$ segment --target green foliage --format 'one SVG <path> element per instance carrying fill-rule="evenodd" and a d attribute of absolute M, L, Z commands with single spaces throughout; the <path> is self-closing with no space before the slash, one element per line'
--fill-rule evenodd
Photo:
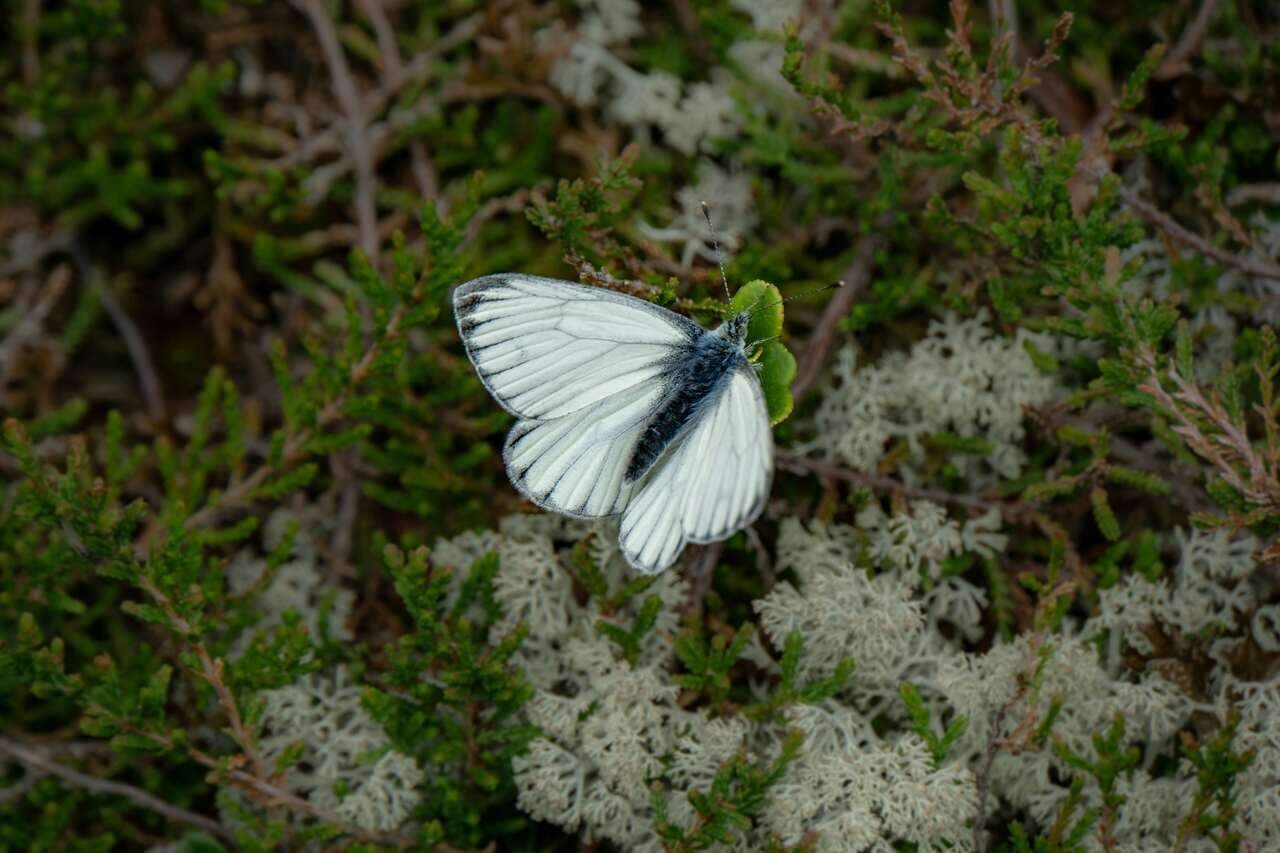
<path fill-rule="evenodd" d="M 655 595 L 649 595 L 644 599 L 629 626 L 621 626 L 605 620 L 598 621 L 596 628 L 598 632 L 612 641 L 618 646 L 623 656 L 629 663 L 634 664 L 637 660 L 641 651 L 641 642 L 655 624 L 662 607 L 662 600 Z"/>
<path fill-rule="evenodd" d="M 744 753 L 720 768 L 707 791 L 689 791 L 688 798 L 697 815 L 695 824 L 687 829 L 671 823 L 667 815 L 667 795 L 660 789 L 654 790 L 653 801 L 656 828 L 667 850 L 680 852 L 704 850 L 720 845 L 734 845 L 752 825 L 752 819 L 765 805 L 770 788 L 783 778 L 789 765 L 798 757 L 803 744 L 803 734 L 794 731 L 782 743 L 777 757 L 765 764 L 752 763 Z"/>
<path fill-rule="evenodd" d="M 784 321 L 783 297 L 776 286 L 760 280 L 753 280 L 742 286 L 733 296 L 727 312 L 730 316 L 743 312 L 749 312 L 751 318 L 747 334 L 747 343 L 753 347 L 752 358 L 759 365 L 758 374 L 764 391 L 771 422 L 774 426 L 786 419 L 795 406 L 790 391 L 790 384 L 796 373 L 796 361 L 786 347 L 777 340 L 783 335 Z"/>
<path fill-rule="evenodd" d="M 793 631 L 787 635 L 779 662 L 781 677 L 771 694 L 763 701 L 751 704 L 744 709 L 744 713 L 754 717 L 767 718 L 775 716 L 786 706 L 794 704 L 818 704 L 839 693 L 846 685 L 853 673 L 856 663 L 850 658 L 841 659 L 830 676 L 805 684 L 800 684 L 799 671 L 805 639 L 799 631 Z"/>
<path fill-rule="evenodd" d="M 914 731 L 928 746 L 935 768 L 941 767 L 945 761 L 950 748 L 967 732 L 968 720 L 962 716 L 955 717 L 940 735 L 935 732 L 930 722 L 930 713 L 918 689 L 908 682 L 903 682 L 899 688 L 899 694 L 907 710 Z"/>
<path fill-rule="evenodd" d="M 743 653 L 755 630 L 751 623 L 745 623 L 728 639 L 718 632 L 707 639 L 695 628 L 684 633 L 676 640 L 675 651 L 686 671 L 676 677 L 676 682 L 685 689 L 702 693 L 713 706 L 721 707 L 725 702 L 733 685 L 730 671 Z"/>
<path fill-rule="evenodd" d="M 1124 745 L 1125 722 L 1123 716 L 1117 715 L 1108 731 L 1093 736 L 1093 747 L 1095 755 L 1093 759 L 1074 753 L 1062 740 L 1054 741 L 1054 751 L 1068 765 L 1089 775 L 1097 786 L 1102 802 L 1101 817 L 1098 825 L 1100 836 L 1105 842 L 1110 839 L 1111 826 L 1118 811 L 1125 803 L 1126 798 L 1117 791 L 1117 784 L 1123 776 L 1129 776 L 1141 759 L 1141 751 L 1136 747 Z"/>
<path fill-rule="evenodd" d="M 1096 822 L 1097 816 L 1092 810 L 1082 809 L 1084 779 L 1076 776 L 1072 781 L 1068 794 L 1059 810 L 1054 822 L 1047 833 L 1029 837 L 1021 822 L 1013 821 L 1010 825 L 1010 836 L 1014 850 L 1018 853 L 1079 853 L 1087 849 L 1085 841 Z"/>
<path fill-rule="evenodd" d="M 380 680 L 385 686 L 368 688 L 363 701 L 370 713 L 385 727 L 396 748 L 432 768 L 417 814 L 422 820 L 417 843 L 428 846 L 446 840 L 476 846 L 495 831 L 495 820 L 502 821 L 504 831 L 516 831 L 523 822 L 503 814 L 513 792 L 509 759 L 522 752 L 538 731 L 520 722 L 517 713 L 533 691 L 510 662 L 524 635 L 521 628 L 499 637 L 488 636 L 497 615 L 492 606 L 492 584 L 499 565 L 495 554 L 483 557 L 471 568 L 453 603 L 449 603 L 451 572 L 429 565 L 427 549 L 420 547 L 408 553 L 390 544 L 383 550 L 386 564 L 412 620 L 412 629 L 387 651 L 388 665 Z"/>
<path fill-rule="evenodd" d="M 1222 853 L 1231 853 L 1242 849 L 1242 836 L 1238 828 L 1233 829 L 1232 821 L 1236 815 L 1235 788 L 1238 775 L 1251 765 L 1255 755 L 1249 751 L 1235 751 L 1233 744 L 1238 726 L 1238 720 L 1232 719 L 1207 738 L 1199 739 L 1189 733 L 1182 733 L 1182 754 L 1195 767 L 1198 790 L 1186 816 L 1179 827 L 1178 837 L 1180 845 L 1196 838 L 1209 838 Z"/>

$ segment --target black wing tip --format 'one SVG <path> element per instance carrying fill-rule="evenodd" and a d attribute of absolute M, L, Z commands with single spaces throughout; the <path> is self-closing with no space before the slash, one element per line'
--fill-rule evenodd
<path fill-rule="evenodd" d="M 505 273 L 495 273 L 469 280 L 456 286 L 453 291 L 453 301 L 456 306 L 462 305 L 462 300 L 471 296 L 479 296 L 485 289 L 506 284 L 515 273 L 503 272 Z"/>

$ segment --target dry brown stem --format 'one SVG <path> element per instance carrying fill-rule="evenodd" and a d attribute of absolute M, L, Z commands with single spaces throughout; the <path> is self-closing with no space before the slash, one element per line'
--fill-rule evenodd
<path fill-rule="evenodd" d="M 869 286 L 876 253 L 884 244 L 883 238 L 874 234 L 863 236 L 856 247 L 853 259 L 843 277 L 844 285 L 836 290 L 804 347 L 797 373 L 791 388 L 793 396 L 798 400 L 812 387 L 829 355 L 838 334 L 840 321 L 846 317 L 859 297 Z"/>
<path fill-rule="evenodd" d="M 1200 235 L 1186 228 L 1142 198 L 1133 189 L 1123 188 L 1120 193 L 1122 201 L 1144 220 L 1158 228 L 1172 240 L 1195 249 L 1204 256 L 1253 276 L 1280 280 L 1280 264 L 1269 260 L 1259 260 L 1238 255 L 1219 248 Z"/>
<path fill-rule="evenodd" d="M 843 482 L 877 492 L 899 495 L 908 498 L 928 500 L 936 503 L 961 507 L 984 512 L 993 508 L 1011 516 L 1024 517 L 1030 509 L 1024 505 L 1002 500 L 993 495 L 979 495 L 955 493 L 937 489 L 907 485 L 889 476 L 859 472 L 836 464 L 808 458 L 794 452 L 780 449 L 775 453 L 779 467 L 797 473 L 816 476 L 820 479 Z"/>
<path fill-rule="evenodd" d="M 1178 421 L 1171 427 L 1196 454 L 1212 464 L 1218 475 L 1252 506 L 1269 514 L 1280 512 L 1280 460 L 1275 453 L 1267 453 L 1254 447 L 1242 422 L 1238 422 L 1227 412 L 1217 394 L 1207 396 L 1192 378 L 1185 377 L 1171 364 L 1167 369 L 1167 375 L 1175 390 L 1171 393 L 1166 390 L 1157 372 L 1155 356 L 1148 351 L 1140 357 L 1149 371 L 1148 379 L 1138 389 L 1155 398 L 1165 412 Z"/>
<path fill-rule="evenodd" d="M 61 299 L 71 281 L 70 269 L 64 265 L 55 268 L 43 288 L 36 288 L 41 292 L 23 308 L 19 312 L 21 319 L 0 344 L 0 390 L 7 384 L 16 366 L 19 352 L 32 340 L 40 335 L 45 319 Z"/>
<path fill-rule="evenodd" d="M 342 136 L 355 169 L 356 185 L 354 204 L 361 248 L 376 266 L 380 245 L 377 232 L 376 180 L 374 159 L 366 133 L 366 106 L 360 95 L 349 67 L 333 22 L 322 0 L 293 0 L 295 6 L 307 16 L 315 32 L 329 69 L 334 94 L 345 117 L 345 127 Z"/>
<path fill-rule="evenodd" d="M 171 804 L 135 786 L 86 774 L 55 761 L 39 746 L 0 735 L 0 754 L 22 765 L 32 780 L 42 775 L 53 776 L 71 786 L 98 794 L 121 797 L 144 809 L 157 813 L 174 822 L 194 826 L 228 842 L 235 844 L 235 836 L 230 830 L 212 819 Z"/>
<path fill-rule="evenodd" d="M 1195 17 L 1187 26 L 1176 44 L 1153 73 L 1153 77 L 1158 80 L 1167 80 L 1181 75 L 1190 69 L 1190 60 L 1198 53 L 1216 13 L 1219 0 L 1203 0 Z"/>

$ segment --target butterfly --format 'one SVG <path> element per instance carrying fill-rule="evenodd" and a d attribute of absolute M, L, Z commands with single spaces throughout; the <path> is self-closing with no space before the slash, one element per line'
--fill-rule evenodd
<path fill-rule="evenodd" d="M 518 419 L 506 438 L 502 457 L 514 488 L 541 508 L 579 518 L 620 516 L 619 547 L 627 562 L 641 573 L 656 574 L 673 564 L 687 543 L 719 542 L 753 522 L 762 511 L 771 486 L 774 452 L 765 394 L 749 356 L 750 309 L 733 315 L 713 331 L 653 303 L 610 290 L 536 276 L 503 272 L 469 281 L 453 290 L 454 311 L 461 339 L 483 384 L 500 405 Z"/>

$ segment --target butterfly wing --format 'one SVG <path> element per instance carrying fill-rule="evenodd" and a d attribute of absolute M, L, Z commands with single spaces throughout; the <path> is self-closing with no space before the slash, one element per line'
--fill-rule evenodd
<path fill-rule="evenodd" d="M 745 364 L 732 370 L 718 397 L 705 409 L 687 435 L 654 466 L 624 508 L 620 529 L 620 547 L 631 566 L 646 574 L 658 573 L 674 562 L 687 542 L 704 543 L 721 540 L 754 521 L 763 509 L 771 484 L 773 451 L 771 430 L 763 390 L 751 367 Z"/>
<path fill-rule="evenodd" d="M 690 320 L 646 302 L 611 291 L 533 276 L 499 273 L 459 285 L 452 300 L 462 341 L 483 383 L 503 407 L 520 419 L 508 435 L 503 454 L 512 483 L 531 501 L 546 509 L 580 517 L 599 517 L 621 513 L 635 485 L 625 481 L 626 466 L 643 426 L 667 392 L 670 368 L 703 330 Z"/>
<path fill-rule="evenodd" d="M 499 403 L 518 418 L 548 420 L 579 412 L 613 395 L 660 381 L 674 357 L 704 330 L 686 318 L 642 300 L 607 290 L 539 277 L 514 274 L 497 274 L 470 281 L 454 289 L 454 312 L 465 348 L 483 383 Z"/>
<path fill-rule="evenodd" d="M 654 380 L 613 394 L 577 412 L 550 420 L 521 420 L 510 430 L 504 449 L 504 460 L 513 485 L 534 503 L 546 509 L 584 518 L 614 515 L 622 511 L 635 487 L 624 479 L 629 459 L 643 428 L 664 395 L 664 382 Z"/>

